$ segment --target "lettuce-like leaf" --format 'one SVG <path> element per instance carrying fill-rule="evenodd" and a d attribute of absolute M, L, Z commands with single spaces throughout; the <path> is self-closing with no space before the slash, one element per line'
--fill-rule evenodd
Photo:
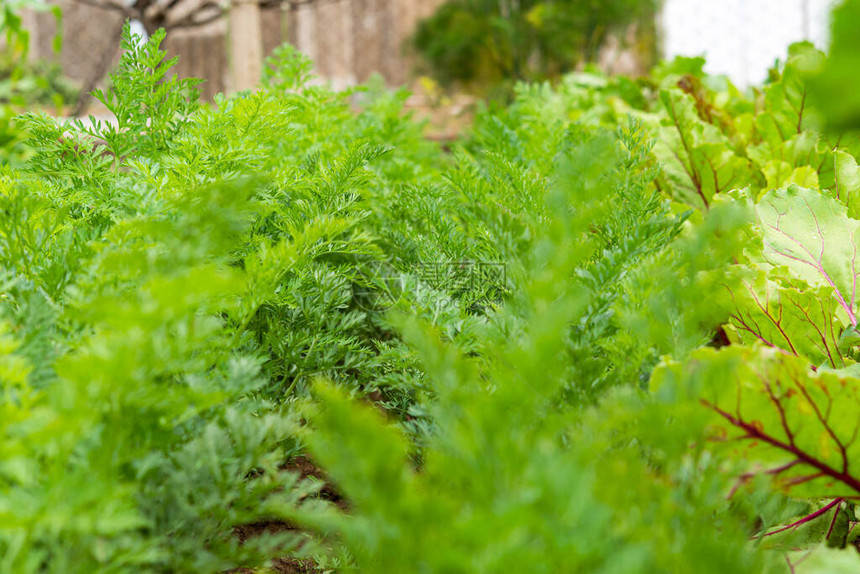
<path fill-rule="evenodd" d="M 835 179 L 835 192 L 836 198 L 845 204 L 849 217 L 856 219 L 860 219 L 860 167 L 853 156 L 843 151 L 834 151 Z"/>
<path fill-rule="evenodd" d="M 840 350 L 840 337 L 847 322 L 831 287 L 816 287 L 788 286 L 768 278 L 766 272 L 743 270 L 743 276 L 737 285 L 727 285 L 735 307 L 730 322 L 742 343 L 746 345 L 762 344 L 789 354 L 808 358 L 815 365 L 827 365 L 834 368 L 845 367 L 850 361 Z"/>
<path fill-rule="evenodd" d="M 796 186 L 769 192 L 756 207 L 763 231 L 764 259 L 772 265 L 787 267 L 793 276 L 806 282 L 811 286 L 832 288 L 834 296 L 846 313 L 852 325 L 857 326 L 855 307 L 858 271 L 857 266 L 859 221 L 848 218 L 845 205 L 839 201 L 816 191 Z"/>
<path fill-rule="evenodd" d="M 805 359 L 786 354 L 774 349 L 731 346 L 721 350 L 705 349 L 696 352 L 688 363 L 671 363 L 656 370 L 651 384 L 658 396 L 686 396 L 698 402 L 714 416 L 710 438 L 726 447 L 728 456 L 749 460 L 752 471 L 769 474 L 783 488 L 796 496 L 819 497 L 857 497 L 860 493 L 860 467 L 856 466 L 860 455 L 860 418 L 856 415 L 860 407 L 860 379 L 850 370 L 813 370 Z"/>
<path fill-rule="evenodd" d="M 695 103 L 689 95 L 673 90 L 664 90 L 661 94 L 661 100 L 668 117 L 668 124 L 662 127 L 654 151 L 663 166 L 667 184 L 667 191 L 674 199 L 701 209 L 708 209 L 715 195 L 749 184 L 755 177 L 749 160 L 736 154 L 726 136 L 721 133 L 717 127 L 701 120 L 697 113 Z"/>
<path fill-rule="evenodd" d="M 776 148 L 783 142 L 788 140 L 795 134 L 800 134 L 807 128 L 808 116 L 811 107 L 808 100 L 808 90 L 805 79 L 805 71 L 820 65 L 824 55 L 808 42 L 795 43 L 789 49 L 789 58 L 778 76 L 765 90 L 765 111 L 755 119 L 758 130 L 772 147 Z"/>

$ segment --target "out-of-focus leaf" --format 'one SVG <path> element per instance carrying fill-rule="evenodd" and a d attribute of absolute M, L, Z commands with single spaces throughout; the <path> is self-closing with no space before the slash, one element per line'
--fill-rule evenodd
<path fill-rule="evenodd" d="M 860 419 L 853 414 L 860 408 L 860 380 L 849 371 L 823 369 L 815 373 L 806 359 L 789 355 L 774 349 L 732 346 L 721 350 L 706 349 L 696 352 L 688 364 L 674 363 L 658 368 L 654 375 L 652 387 L 656 395 L 686 397 L 701 404 L 701 408 L 712 415 L 710 436 L 726 455 L 748 461 L 750 473 L 763 473 L 773 478 L 782 488 L 796 496 L 817 497 L 856 497 L 860 491 L 860 474 L 853 464 L 860 455 Z"/>
<path fill-rule="evenodd" d="M 821 72 L 821 65 L 810 71 L 813 75 L 811 86 L 817 107 L 821 110 L 830 128 L 834 130 L 855 130 L 860 128 L 860 77 L 856 72 L 860 67 L 860 45 L 857 41 L 857 23 L 860 19 L 860 0 L 845 0 L 832 13 L 831 42 L 828 59 Z"/>

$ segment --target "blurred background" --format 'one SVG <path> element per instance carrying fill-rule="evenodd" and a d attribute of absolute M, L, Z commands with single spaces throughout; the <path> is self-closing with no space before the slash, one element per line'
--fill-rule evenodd
<path fill-rule="evenodd" d="M 505 98 L 516 81 L 551 80 L 569 71 L 591 69 L 613 74 L 644 75 L 660 60 L 680 55 L 707 57 L 706 71 L 726 75 L 740 88 L 763 82 L 776 59 L 784 57 L 789 43 L 806 39 L 825 49 L 830 13 L 837 0 L 171 0 L 0 0 L 0 103 L 50 104 L 65 116 L 86 113 L 93 100 L 78 95 L 102 86 L 119 57 L 119 41 L 123 22 L 128 18 L 143 38 L 162 27 L 168 32 L 163 46 L 169 54 L 181 57 L 175 71 L 181 76 L 203 77 L 202 96 L 210 101 L 216 93 L 252 89 L 260 77 L 264 59 L 280 44 L 289 42 L 314 60 L 317 80 L 341 88 L 364 83 L 376 74 L 387 85 L 412 87 L 416 106 L 439 101 L 444 93 L 449 102 L 468 102 L 470 97 Z"/>

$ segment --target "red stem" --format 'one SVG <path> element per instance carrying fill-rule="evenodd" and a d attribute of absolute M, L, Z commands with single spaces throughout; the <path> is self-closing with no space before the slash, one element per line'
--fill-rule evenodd
<path fill-rule="evenodd" d="M 794 528 L 811 521 L 827 513 L 829 510 L 843 502 L 844 498 L 837 498 L 821 509 L 808 515 L 805 517 L 793 523 L 774 531 L 766 533 L 754 538 L 764 537 L 769 536 L 783 532 L 789 529 Z M 833 526 L 831 525 L 831 531 Z"/>
<path fill-rule="evenodd" d="M 792 454 L 801 462 L 816 468 L 824 474 L 846 485 L 856 492 L 860 493 L 860 480 L 845 472 L 841 472 L 835 469 L 801 449 L 794 444 L 792 435 L 789 435 L 789 445 L 781 441 L 750 424 L 738 419 L 706 400 L 700 399 L 701 403 L 719 414 L 733 425 L 746 431 L 746 438 L 756 438 L 768 443 L 777 448 Z"/>

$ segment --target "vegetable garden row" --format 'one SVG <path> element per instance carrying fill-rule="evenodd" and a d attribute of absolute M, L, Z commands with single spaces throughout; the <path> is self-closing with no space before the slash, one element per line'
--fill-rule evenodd
<path fill-rule="evenodd" d="M 856 499 L 860 496 L 860 383 L 857 285 L 860 236 L 860 140 L 822 132 L 822 116 L 807 101 L 805 73 L 824 57 L 808 44 L 797 44 L 766 86 L 746 93 L 702 71 L 702 59 L 678 59 L 641 80 L 574 73 L 557 84 L 519 85 L 513 105 L 484 108 L 464 139 L 447 150 L 423 138 L 423 126 L 401 113 L 406 94 L 368 87 L 342 94 L 308 83 L 309 61 L 286 46 L 269 61 L 261 90 L 198 105 L 192 81 L 172 79 L 157 36 L 142 46 L 126 32 L 123 59 L 108 92 L 96 94 L 117 122 L 65 122 L 34 113 L 17 120 L 27 140 L 4 149 L 0 180 L 0 573 L 190 572 L 550 573 L 571 572 L 858 572 Z"/>

